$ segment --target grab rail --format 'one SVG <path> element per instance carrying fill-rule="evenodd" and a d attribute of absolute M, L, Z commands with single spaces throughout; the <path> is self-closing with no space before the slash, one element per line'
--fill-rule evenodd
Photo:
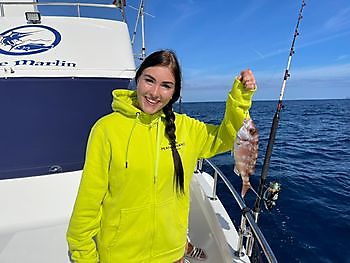
<path fill-rule="evenodd" d="M 23 2 L 19 1 L 17 2 L 0 2 L 0 17 L 4 17 L 5 16 L 4 7 L 6 5 L 31 5 L 36 7 L 39 6 L 73 6 L 77 7 L 77 14 L 79 18 L 81 16 L 80 11 L 80 7 L 90 7 L 103 8 L 107 8 L 120 9 L 122 13 L 122 16 L 124 23 L 125 21 L 124 7 L 119 6 L 115 4 L 103 4 L 87 3 L 83 3 L 75 2 L 77 3 L 65 2 Z"/>
<path fill-rule="evenodd" d="M 217 178 L 218 174 L 221 179 L 222 179 L 226 186 L 229 190 L 239 206 L 242 212 L 242 217 L 241 226 L 245 225 L 245 221 L 247 221 L 255 237 L 263 251 L 266 257 L 269 262 L 278 262 L 272 250 L 264 236 L 259 227 L 255 221 L 250 208 L 246 206 L 246 204 L 230 182 L 219 168 L 213 163 L 207 159 L 199 159 L 197 166 L 197 170 L 202 170 L 203 165 L 203 161 L 209 164 L 214 170 L 214 182 L 212 195 L 209 199 L 215 200 L 217 199 L 216 194 Z M 241 233 L 239 243 L 243 244 L 242 243 L 244 233 Z M 239 255 L 241 252 L 241 248 L 238 249 Z"/>

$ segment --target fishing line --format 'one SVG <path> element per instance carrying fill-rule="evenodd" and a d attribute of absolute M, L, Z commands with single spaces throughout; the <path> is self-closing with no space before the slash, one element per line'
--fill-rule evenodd
<path fill-rule="evenodd" d="M 256 197 L 260 199 L 261 198 L 252 186 L 250 186 L 249 190 L 251 190 L 256 196 Z"/>

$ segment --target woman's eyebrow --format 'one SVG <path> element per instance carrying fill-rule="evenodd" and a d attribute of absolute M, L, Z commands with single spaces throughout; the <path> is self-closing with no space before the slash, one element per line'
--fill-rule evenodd
<path fill-rule="evenodd" d="M 170 85 L 168 84 L 174 85 L 176 84 L 172 81 L 162 81 L 163 84 L 167 84 Z M 155 81 L 157 80 L 151 75 L 149 74 L 144 74 L 144 76 L 150 78 Z"/>
<path fill-rule="evenodd" d="M 175 83 L 171 81 L 164 81 L 161 83 L 165 84 L 170 85 L 175 85 Z"/>
<path fill-rule="evenodd" d="M 144 74 L 144 76 L 152 79 L 152 80 L 156 80 L 152 75 L 148 74 Z"/>

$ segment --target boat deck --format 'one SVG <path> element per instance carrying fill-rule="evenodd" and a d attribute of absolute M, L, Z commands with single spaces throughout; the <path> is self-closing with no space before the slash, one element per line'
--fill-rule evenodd
<path fill-rule="evenodd" d="M 214 180 L 210 175 L 204 172 L 195 172 L 191 184 L 191 201 L 189 233 L 191 241 L 195 246 L 203 248 L 207 252 L 208 258 L 205 262 L 211 263 L 224 262 L 250 262 L 248 257 L 246 255 L 239 258 L 234 256 L 235 251 L 237 250 L 238 234 L 230 218 L 221 202 L 218 198 L 214 200 L 210 198 L 212 194 Z M 190 260 L 192 262 L 197 262 L 196 260 Z"/>

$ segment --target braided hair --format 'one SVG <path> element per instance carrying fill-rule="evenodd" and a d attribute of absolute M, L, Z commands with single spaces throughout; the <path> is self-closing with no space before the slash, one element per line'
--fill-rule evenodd
<path fill-rule="evenodd" d="M 148 56 L 142 63 L 138 69 L 135 76 L 136 82 L 146 68 L 154 66 L 165 66 L 169 68 L 172 72 L 174 76 L 175 80 L 175 90 L 173 95 L 171 99 L 168 104 L 163 107 L 163 111 L 165 115 L 166 126 L 165 129 L 165 134 L 168 139 L 170 143 L 172 153 L 174 168 L 174 184 L 178 193 L 184 194 L 184 173 L 181 158 L 177 150 L 176 145 L 176 137 L 175 133 L 176 129 L 175 122 L 175 116 L 172 105 L 178 100 L 180 96 L 181 86 L 181 72 L 178 60 L 174 52 L 170 50 L 161 50 L 153 53 Z"/>

